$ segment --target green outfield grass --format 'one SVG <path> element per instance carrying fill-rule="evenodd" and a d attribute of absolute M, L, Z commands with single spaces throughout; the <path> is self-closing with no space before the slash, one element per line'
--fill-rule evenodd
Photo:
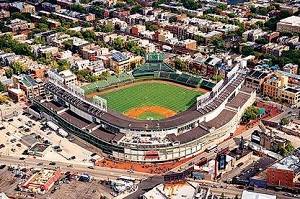
<path fill-rule="evenodd" d="M 161 106 L 172 110 L 176 112 L 180 112 L 185 110 L 189 108 L 192 104 L 196 102 L 196 97 L 202 94 L 200 92 L 191 90 L 178 86 L 165 83 L 153 82 L 147 82 L 139 84 L 133 85 L 130 87 L 107 93 L 100 96 L 108 100 L 108 107 L 114 110 L 119 112 L 124 113 L 133 108 L 145 106 Z"/>

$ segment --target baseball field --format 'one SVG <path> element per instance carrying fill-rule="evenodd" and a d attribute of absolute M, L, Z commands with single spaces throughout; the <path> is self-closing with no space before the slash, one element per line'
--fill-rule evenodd
<path fill-rule="evenodd" d="M 129 87 L 123 88 L 100 95 L 103 98 L 107 99 L 109 108 L 116 111 L 128 116 L 134 118 L 142 120 L 158 120 L 172 116 L 179 112 L 183 111 L 189 108 L 192 104 L 196 102 L 197 96 L 201 95 L 201 92 L 179 86 L 172 84 L 161 82 L 142 82 L 144 83 L 134 84 Z"/>

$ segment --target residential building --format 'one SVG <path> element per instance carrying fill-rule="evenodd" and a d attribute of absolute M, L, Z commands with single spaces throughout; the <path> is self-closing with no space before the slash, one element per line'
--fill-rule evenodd
<path fill-rule="evenodd" d="M 144 31 L 146 31 L 146 27 L 143 25 L 135 25 L 131 27 L 130 33 L 135 36 L 139 36 L 140 33 Z"/>
<path fill-rule="evenodd" d="M 15 2 L 11 4 L 11 6 L 21 13 L 29 13 L 34 14 L 35 12 L 35 6 L 28 4 L 24 2 Z"/>
<path fill-rule="evenodd" d="M 287 157 L 284 158 L 278 162 L 274 164 L 267 169 L 267 182 L 268 186 L 289 188 L 291 189 L 300 188 L 300 184 L 299 179 L 300 175 L 300 160 L 298 155 L 291 155 Z"/>
<path fill-rule="evenodd" d="M 30 23 L 24 20 L 18 19 L 13 19 L 15 20 L 11 20 L 10 23 L 5 25 L 5 26 L 8 30 L 9 31 L 13 32 L 14 33 L 21 33 L 21 32 L 33 29 L 36 26 L 32 23 Z"/>
<path fill-rule="evenodd" d="M 254 29 L 256 30 L 251 30 L 245 31 L 242 35 L 243 39 L 247 41 L 256 41 L 256 40 L 261 38 L 267 35 L 268 33 L 263 31 L 262 29 Z"/>
<path fill-rule="evenodd" d="M 165 42 L 169 39 L 173 38 L 173 34 L 169 31 L 160 30 L 156 31 L 154 35 L 154 39 L 160 42 Z"/>
<path fill-rule="evenodd" d="M 153 199 L 153 198 L 157 199 L 161 199 L 165 198 L 174 199 L 193 198 L 198 192 L 200 190 L 201 190 L 198 183 L 192 182 L 178 181 L 180 182 L 173 182 L 161 184 L 158 185 L 152 189 L 143 194 L 141 198 L 146 199 Z"/>
<path fill-rule="evenodd" d="M 17 88 L 19 88 L 24 91 L 27 98 L 28 99 L 38 96 L 44 95 L 45 93 L 44 86 L 44 82 L 40 79 L 33 79 L 30 75 L 26 75 L 22 74 L 18 76 L 14 75 L 13 78 L 14 87 Z"/>
<path fill-rule="evenodd" d="M 298 16 L 293 16 L 280 20 L 277 24 L 277 31 L 282 32 L 291 32 L 300 33 L 300 17 Z"/>
<path fill-rule="evenodd" d="M 2 19 L 10 17 L 10 12 L 5 10 L 0 10 L 0 19 Z"/>
<path fill-rule="evenodd" d="M 298 73 L 298 65 L 289 63 L 290 64 L 285 64 L 287 65 L 283 66 L 283 71 L 284 71 L 288 73 L 297 75 Z"/>
<path fill-rule="evenodd" d="M 298 86 L 289 84 L 289 78 L 286 76 L 280 73 L 275 73 L 266 78 L 263 84 L 263 94 L 271 98 L 279 100 L 290 105 L 296 106 L 296 107 L 300 106 L 300 87 Z"/>
<path fill-rule="evenodd" d="M 88 44 L 90 45 L 86 45 L 82 47 L 80 51 L 81 51 L 81 54 L 83 59 L 87 59 L 93 61 L 97 60 L 97 56 L 98 57 L 102 55 L 108 55 L 109 53 L 109 49 L 107 48 L 101 48 L 100 46 L 93 44 Z"/>
<path fill-rule="evenodd" d="M 300 107 L 300 87 L 286 87 L 286 88 L 279 90 L 279 95 L 282 102 L 287 103 L 292 106 L 299 107 Z"/>
<path fill-rule="evenodd" d="M 196 50 L 197 48 L 197 42 L 194 40 L 190 39 L 186 39 L 186 40 L 179 41 L 177 44 L 177 45 L 189 50 Z"/>
<path fill-rule="evenodd" d="M 280 74 L 275 73 L 273 74 L 267 78 L 265 80 L 263 84 L 263 89 L 262 91 L 263 95 L 267 96 L 273 99 L 276 99 L 280 98 L 279 91 L 281 89 L 282 89 L 288 85 L 288 77 Z"/>
<path fill-rule="evenodd" d="M 41 4 L 43 9 L 49 12 L 56 12 L 60 10 L 61 8 L 61 6 L 56 4 L 53 4 L 48 2 L 44 2 Z"/>
<path fill-rule="evenodd" d="M 281 56 L 284 51 L 288 51 L 290 49 L 289 46 L 279 44 L 275 43 L 269 43 L 262 46 L 262 49 L 264 53 L 273 54 L 273 55 L 278 57 Z"/>
<path fill-rule="evenodd" d="M 245 81 L 245 85 L 248 87 L 252 88 L 259 92 L 260 90 L 261 92 L 263 88 L 263 84 L 265 80 L 270 74 L 268 71 L 254 70 L 252 70 L 246 77 Z"/>
<path fill-rule="evenodd" d="M 6 91 L 8 91 L 8 95 L 12 101 L 17 102 L 26 101 L 26 96 L 25 92 L 21 89 L 17 88 L 10 88 Z"/>
<path fill-rule="evenodd" d="M 0 199 L 9 199 L 6 195 L 6 194 L 2 192 L 1 194 L 0 192 Z"/>
<path fill-rule="evenodd" d="M 113 70 L 118 74 L 131 70 L 135 68 L 139 65 L 143 63 L 144 58 L 140 56 L 126 55 L 120 52 L 116 51 L 117 52 L 113 52 L 112 55 L 110 62 L 110 66 L 112 70 Z"/>
<path fill-rule="evenodd" d="M 64 82 L 62 82 L 66 85 L 77 84 L 77 76 L 69 70 L 66 70 L 59 72 L 59 74 L 64 80 Z"/>

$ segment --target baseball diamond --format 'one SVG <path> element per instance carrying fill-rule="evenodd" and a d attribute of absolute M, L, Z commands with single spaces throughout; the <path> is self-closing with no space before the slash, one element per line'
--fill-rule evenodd
<path fill-rule="evenodd" d="M 130 117 L 143 120 L 157 120 L 173 116 L 174 115 L 179 112 L 185 111 L 192 105 L 196 102 L 196 98 L 203 93 L 198 91 L 185 88 L 181 86 L 177 86 L 173 83 L 171 84 L 167 82 L 146 82 L 148 81 L 138 84 L 132 84 L 132 86 L 103 94 L 101 97 L 107 99 L 109 108 L 116 111 L 124 114 Z"/>

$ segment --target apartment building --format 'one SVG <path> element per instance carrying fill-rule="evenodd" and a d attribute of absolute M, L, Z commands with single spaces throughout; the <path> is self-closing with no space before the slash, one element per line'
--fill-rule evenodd
<path fill-rule="evenodd" d="M 289 84 L 288 79 L 289 81 L 288 77 L 279 73 L 274 73 L 265 80 L 263 84 L 263 94 L 266 96 L 270 97 L 270 98 L 279 100 L 292 106 L 298 107 L 300 104 L 300 87 L 298 86 Z"/>
<path fill-rule="evenodd" d="M 269 43 L 262 46 L 262 48 L 263 52 L 271 54 L 275 56 L 281 56 L 284 51 L 288 51 L 290 49 L 289 46 L 279 44 L 275 43 Z"/>
<path fill-rule="evenodd" d="M 126 55 L 120 52 L 116 51 L 117 52 L 113 52 L 112 55 L 110 62 L 110 66 L 112 70 L 114 70 L 117 74 L 121 74 L 122 73 L 133 69 L 137 66 L 142 64 L 144 59 L 140 56 L 134 56 Z"/>
<path fill-rule="evenodd" d="M 59 72 L 59 74 L 64 80 L 64 84 L 67 85 L 76 84 L 77 82 L 77 76 L 69 70 L 66 70 Z"/>
<path fill-rule="evenodd" d="M 11 4 L 12 8 L 13 8 L 20 12 L 21 13 L 29 13 L 34 14 L 35 12 L 35 6 L 28 4 L 24 2 L 15 2 Z"/>
<path fill-rule="evenodd" d="M 18 33 L 29 30 L 33 29 L 36 26 L 32 23 L 30 23 L 24 20 L 18 19 L 13 19 L 15 20 L 11 20 L 10 23 L 5 25 L 5 28 L 7 28 L 9 32 L 10 31 L 14 33 Z"/>
<path fill-rule="evenodd" d="M 288 85 L 288 77 L 286 76 L 280 75 L 282 74 L 277 74 L 275 73 L 266 79 L 263 84 L 263 95 L 267 96 L 271 98 L 276 99 L 280 98 L 279 91 Z"/>
<path fill-rule="evenodd" d="M 282 32 L 291 32 L 300 33 L 300 17 L 298 16 L 293 16 L 280 20 L 277 24 L 277 31 Z"/>

